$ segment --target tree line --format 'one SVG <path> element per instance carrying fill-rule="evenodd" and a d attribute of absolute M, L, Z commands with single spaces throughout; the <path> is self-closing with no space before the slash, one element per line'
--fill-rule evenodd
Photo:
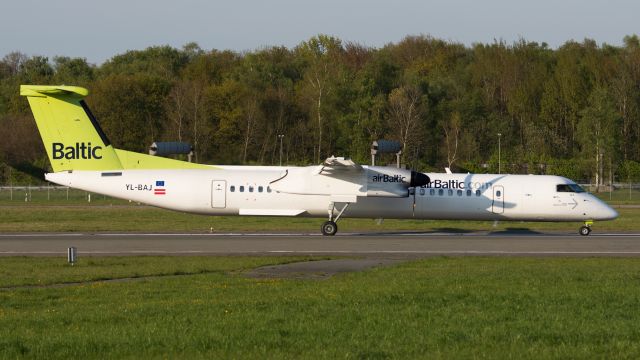
<path fill-rule="evenodd" d="M 116 55 L 101 65 L 90 64 L 84 58 L 28 56 L 19 52 L 7 54 L 0 62 L 0 156 L 2 181 L 21 181 L 47 170 L 48 163 L 26 100 L 19 96 L 19 84 L 62 84 L 83 86 L 91 90 L 87 102 L 116 147 L 144 153 L 153 141 L 186 141 L 195 147 L 195 161 L 216 164 L 279 164 L 280 146 L 278 135 L 282 135 L 284 164 L 317 164 L 329 155 L 348 156 L 361 163 L 370 162 L 369 146 L 374 139 L 393 139 L 402 143 L 402 160 L 409 168 L 441 171 L 446 166 L 458 171 L 497 172 L 499 151 L 502 172 L 558 174 L 593 183 L 607 183 L 611 172 L 618 181 L 640 180 L 640 41 L 637 35 L 624 37 L 623 46 L 599 45 L 594 40 L 570 41 L 554 50 L 546 44 L 521 40 L 509 45 L 503 41 L 468 46 L 427 36 L 410 36 L 377 49 L 319 34 L 293 48 L 270 47 L 244 52 L 205 50 L 192 42 L 180 48 L 157 46 Z"/>

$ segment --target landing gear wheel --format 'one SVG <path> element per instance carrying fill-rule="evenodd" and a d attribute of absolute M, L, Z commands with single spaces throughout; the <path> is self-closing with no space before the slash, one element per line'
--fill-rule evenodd
<path fill-rule="evenodd" d="M 336 234 L 338 228 L 336 223 L 332 221 L 327 221 L 322 224 L 321 231 L 323 235 L 328 236 L 332 236 Z"/>
<path fill-rule="evenodd" d="M 580 235 L 584 236 L 588 236 L 590 234 L 591 230 L 591 228 L 590 227 L 585 225 L 586 226 L 581 226 L 579 230 Z"/>

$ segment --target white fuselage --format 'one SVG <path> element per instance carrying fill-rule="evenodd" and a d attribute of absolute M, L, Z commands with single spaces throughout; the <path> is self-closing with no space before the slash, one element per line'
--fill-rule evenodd
<path fill-rule="evenodd" d="M 314 183 L 314 187 L 326 189 L 304 193 L 286 190 L 297 187 L 292 183 L 276 191 L 275 182 L 288 172 L 305 171 L 314 167 L 221 166 L 208 170 L 139 170 L 81 171 L 50 173 L 46 175 L 47 180 L 62 185 L 178 211 L 210 215 L 247 215 L 327 217 L 333 203 L 350 202 L 342 217 L 491 220 L 564 221 L 607 220 L 617 217 L 617 212 L 588 192 L 558 192 L 557 185 L 574 183 L 569 180 L 559 176 L 528 175 L 452 174 L 427 173 L 431 181 L 428 185 L 409 190 L 408 196 L 371 196 L 374 192 L 362 192 L 363 196 L 340 196 L 331 191 L 331 183 Z M 297 182 L 308 182 L 309 176 L 299 176 Z"/>

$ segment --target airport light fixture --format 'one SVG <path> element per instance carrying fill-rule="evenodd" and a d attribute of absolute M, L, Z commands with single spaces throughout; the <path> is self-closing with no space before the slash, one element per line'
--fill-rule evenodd
<path fill-rule="evenodd" d="M 72 265 L 72 266 L 75 265 L 75 264 L 77 260 L 77 248 L 72 246 L 67 249 L 67 257 L 68 263 Z"/>

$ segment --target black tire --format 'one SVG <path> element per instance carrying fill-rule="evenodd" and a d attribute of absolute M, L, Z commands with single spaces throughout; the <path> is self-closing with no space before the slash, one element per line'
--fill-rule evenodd
<path fill-rule="evenodd" d="M 338 229 L 337 225 L 335 222 L 331 221 L 327 221 L 322 224 L 321 231 L 324 236 L 332 236 L 336 234 Z"/>
<path fill-rule="evenodd" d="M 584 236 L 588 236 L 590 234 L 591 230 L 591 228 L 587 226 L 581 226 L 579 230 L 580 235 Z"/>

